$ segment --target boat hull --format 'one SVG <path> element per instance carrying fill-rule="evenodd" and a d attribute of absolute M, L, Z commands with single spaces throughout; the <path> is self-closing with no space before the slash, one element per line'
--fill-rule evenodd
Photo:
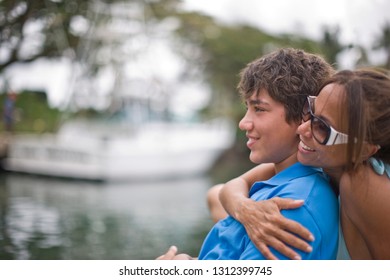
<path fill-rule="evenodd" d="M 129 135 L 114 136 L 115 134 L 97 137 L 94 133 L 83 134 L 74 130 L 54 135 L 29 136 L 25 135 L 16 136 L 10 144 L 8 155 L 4 162 L 4 169 L 10 171 L 60 177 L 93 180 L 141 180 L 170 178 L 199 175 L 208 172 L 223 151 L 232 146 L 234 135 L 231 129 L 224 128 L 207 125 L 180 125 L 154 124 L 143 128 Z"/>

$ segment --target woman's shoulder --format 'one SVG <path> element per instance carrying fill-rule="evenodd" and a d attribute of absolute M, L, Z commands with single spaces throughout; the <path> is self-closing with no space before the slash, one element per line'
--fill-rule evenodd
<path fill-rule="evenodd" d="M 387 163 L 381 160 L 374 157 L 372 157 L 368 159 L 368 162 L 372 169 L 379 175 L 384 175 L 388 177 L 390 180 L 390 164 Z"/>
<path fill-rule="evenodd" d="M 365 165 L 353 172 L 345 172 L 342 176 L 339 183 L 340 191 L 340 199 L 341 203 L 349 213 L 350 216 L 354 216 L 355 214 L 361 218 L 365 217 L 371 219 L 378 216 L 378 213 L 386 213 L 390 216 L 390 179 L 385 175 L 378 175 L 369 165 Z"/>
<path fill-rule="evenodd" d="M 390 224 L 382 222 L 390 216 L 390 179 L 384 174 L 380 175 L 369 165 L 365 165 L 354 172 L 344 173 L 341 178 L 340 183 L 340 199 L 342 211 L 348 218 L 353 225 L 347 230 L 357 232 L 370 252 L 374 252 L 372 258 L 389 258 L 390 246 L 390 240 L 388 237 L 390 234 Z"/>
<path fill-rule="evenodd" d="M 347 189 L 353 188 L 355 191 L 363 189 L 371 190 L 375 188 L 377 189 L 381 187 L 388 188 L 390 188 L 390 179 L 387 174 L 387 169 L 381 168 L 382 172 L 378 174 L 378 168 L 374 168 L 371 164 L 365 164 L 360 167 L 352 172 L 344 172 L 341 177 L 339 185 L 340 185 L 340 188 Z"/>

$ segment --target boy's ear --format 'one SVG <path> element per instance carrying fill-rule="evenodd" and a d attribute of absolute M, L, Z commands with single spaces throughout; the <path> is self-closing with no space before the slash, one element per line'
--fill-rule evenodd
<path fill-rule="evenodd" d="M 380 146 L 378 145 L 367 143 L 365 143 L 363 148 L 363 152 L 362 155 L 364 160 L 366 160 L 375 154 L 380 148 Z"/>

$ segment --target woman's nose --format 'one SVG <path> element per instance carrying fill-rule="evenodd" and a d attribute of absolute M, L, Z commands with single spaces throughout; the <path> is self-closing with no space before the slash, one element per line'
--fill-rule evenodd
<path fill-rule="evenodd" d="M 311 120 L 307 120 L 309 121 L 302 121 L 302 123 L 298 126 L 297 131 L 298 134 L 302 136 L 307 138 L 311 138 L 312 137 L 311 126 Z"/>

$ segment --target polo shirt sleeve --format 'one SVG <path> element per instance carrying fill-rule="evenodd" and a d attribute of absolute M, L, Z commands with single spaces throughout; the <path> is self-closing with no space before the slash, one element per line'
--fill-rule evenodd
<path fill-rule="evenodd" d="M 289 210 L 282 210 L 282 213 L 286 218 L 294 220 L 302 224 L 316 237 L 315 241 L 308 243 L 313 247 L 313 251 L 311 253 L 307 253 L 299 250 L 295 248 L 291 248 L 295 251 L 300 255 L 302 259 L 316 259 L 315 254 L 320 247 L 321 241 L 321 233 L 319 230 L 316 222 L 305 206 L 302 206 L 301 208 Z M 245 260 L 265 260 L 265 258 L 256 247 L 247 235 L 246 247 L 243 253 L 241 254 L 240 259 Z M 272 253 L 279 259 L 283 260 L 284 259 L 289 259 L 271 247 L 269 247 Z"/>
<path fill-rule="evenodd" d="M 338 236 L 338 202 L 337 197 L 334 193 L 328 182 L 321 177 L 317 176 L 309 180 L 303 178 L 295 180 L 282 186 L 278 186 L 278 190 L 276 195 L 272 195 L 280 197 L 296 199 L 304 199 L 304 205 L 296 209 L 282 210 L 282 215 L 289 219 L 296 221 L 308 229 L 314 235 L 315 239 L 313 242 L 309 242 L 313 249 L 309 254 L 292 247 L 300 255 L 302 259 L 335 259 L 337 254 Z M 255 259 L 264 259 L 264 256 L 257 249 L 246 234 L 246 244 L 240 258 L 248 260 Z M 280 259 L 286 259 L 286 257 L 270 247 L 270 249 L 275 256 Z"/>

